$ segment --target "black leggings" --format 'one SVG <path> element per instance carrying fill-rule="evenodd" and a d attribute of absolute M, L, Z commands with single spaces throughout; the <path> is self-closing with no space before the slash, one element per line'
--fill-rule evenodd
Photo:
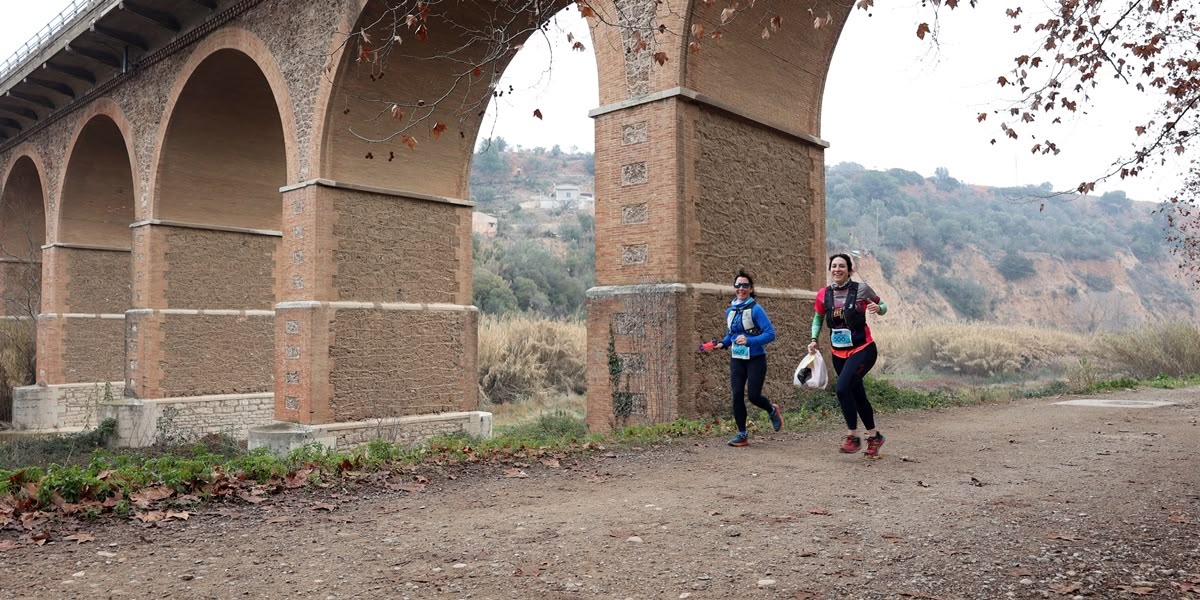
<path fill-rule="evenodd" d="M 744 393 L 748 383 L 750 402 L 768 412 L 772 411 L 771 405 L 766 397 L 762 393 L 767 368 L 766 355 L 764 354 L 747 359 L 730 358 L 730 366 L 733 415 L 739 432 L 746 431 L 747 411 Z"/>
<path fill-rule="evenodd" d="M 837 373 L 836 392 L 848 429 L 857 430 L 857 417 L 861 417 L 864 428 L 868 430 L 874 429 L 873 409 L 867 397 L 863 379 L 876 362 L 879 353 L 876 346 L 874 341 L 846 359 L 832 356 L 833 366 Z"/>

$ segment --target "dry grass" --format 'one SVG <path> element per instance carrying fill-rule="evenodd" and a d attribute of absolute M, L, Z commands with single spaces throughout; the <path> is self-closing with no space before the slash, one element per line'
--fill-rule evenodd
<path fill-rule="evenodd" d="M 35 351 L 36 327 L 32 320 L 1 320 L 0 325 L 0 421 L 12 421 L 12 388 L 34 383 L 36 350 Z"/>
<path fill-rule="evenodd" d="M 880 349 L 881 372 L 892 373 L 931 372 L 977 377 L 994 377 L 1041 369 L 1063 370 L 1066 366 L 1092 354 L 1091 337 L 1070 332 L 1030 327 L 1013 327 L 994 324 L 943 323 L 911 328 L 880 328 L 876 336 Z"/>
<path fill-rule="evenodd" d="M 494 405 L 486 402 L 482 404 L 480 409 L 493 413 L 494 426 L 498 428 L 506 428 L 535 422 L 544 415 L 551 414 L 563 414 L 580 421 L 586 420 L 586 396 L 582 394 L 568 393 L 570 394 L 543 394 L 534 399 L 521 402 Z"/>
<path fill-rule="evenodd" d="M 500 405 L 531 401 L 542 404 L 557 395 L 582 394 L 586 391 L 586 327 L 582 322 L 539 319 L 519 315 L 505 318 L 484 316 L 479 327 L 478 348 L 479 389 L 482 398 L 490 405 Z"/>
<path fill-rule="evenodd" d="M 1184 323 L 1173 323 L 1147 326 L 1116 334 L 1103 334 L 1097 338 L 1095 346 L 1096 354 L 1105 366 L 1114 371 L 1140 379 L 1151 379 L 1161 375 L 1181 377 L 1200 373 L 1200 330 L 1196 326 Z"/>

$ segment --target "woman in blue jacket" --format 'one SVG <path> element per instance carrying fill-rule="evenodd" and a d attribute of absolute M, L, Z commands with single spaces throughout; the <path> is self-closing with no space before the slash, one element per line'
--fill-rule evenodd
<path fill-rule="evenodd" d="M 745 447 L 749 445 L 747 429 L 747 410 L 745 402 L 745 392 L 748 387 L 750 403 L 768 412 L 775 432 L 782 428 L 782 417 L 778 405 L 770 403 L 762 393 L 767 367 L 765 346 L 775 339 L 775 331 L 764 309 L 756 303 L 752 276 L 740 270 L 735 278 L 734 289 L 735 296 L 725 313 L 727 330 L 723 339 L 702 345 L 701 350 L 731 348 L 730 369 L 733 414 L 738 431 L 737 435 L 728 441 L 729 446 Z"/>

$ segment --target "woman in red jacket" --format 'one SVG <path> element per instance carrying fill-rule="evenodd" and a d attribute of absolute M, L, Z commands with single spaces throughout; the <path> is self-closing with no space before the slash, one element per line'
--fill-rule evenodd
<path fill-rule="evenodd" d="M 864 378 L 874 365 L 878 356 L 877 348 L 866 321 L 867 313 L 884 315 L 888 308 L 873 289 L 864 282 L 852 281 L 853 265 L 851 258 L 845 254 L 836 254 L 828 261 L 832 283 L 818 291 L 815 303 L 809 351 L 816 352 L 822 324 L 829 325 L 833 366 L 837 374 L 836 393 L 849 431 L 839 451 L 846 453 L 856 453 L 861 447 L 857 424 L 859 417 L 868 435 L 865 456 L 876 458 L 885 439 L 876 429 L 872 407 L 866 394 Z"/>

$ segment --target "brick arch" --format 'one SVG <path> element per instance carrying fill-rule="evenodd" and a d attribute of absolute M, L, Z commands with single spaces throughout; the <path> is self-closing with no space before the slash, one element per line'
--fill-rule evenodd
<path fill-rule="evenodd" d="M 339 35 L 332 41 L 329 52 L 331 64 L 335 65 L 334 76 L 322 79 L 313 115 L 314 149 L 310 156 L 313 176 L 452 198 L 466 198 L 469 166 L 482 116 L 470 113 L 461 119 L 454 109 L 464 103 L 482 102 L 481 107 L 486 107 L 491 91 L 483 79 L 472 82 L 471 88 L 458 91 L 441 102 L 442 108 L 411 132 L 418 142 L 415 153 L 397 136 L 385 142 L 366 141 L 350 132 L 351 127 L 363 137 L 381 139 L 394 132 L 396 123 L 387 119 L 371 119 L 370 115 L 383 109 L 385 105 L 361 101 L 362 97 L 393 98 L 401 102 L 413 102 L 424 98 L 420 95 L 451 81 L 462 65 L 438 60 L 397 61 L 392 64 L 385 77 L 371 80 L 371 66 L 357 61 L 358 44 Z M 353 0 L 338 31 L 356 31 L 374 22 L 385 3 L 378 0 Z M 431 57 L 461 41 L 451 38 L 454 30 L 431 23 L 431 35 L 426 43 L 404 43 L 399 51 L 403 53 L 419 52 Z M 547 20 L 572 2 L 556 0 L 548 3 L 543 15 Z M 464 4 L 450 19 L 469 22 L 477 12 Z M 450 127 L 439 139 L 433 140 L 429 130 L 435 121 Z M 510 53 L 498 67 L 503 68 L 515 53 Z M 381 33 L 371 39 L 388 38 Z M 367 152 L 376 158 L 367 160 Z"/>
<path fill-rule="evenodd" d="M 129 225 L 135 218 L 137 198 L 141 197 L 140 178 L 134 175 L 138 172 L 131 125 L 118 104 L 109 98 L 100 98 L 80 114 L 64 160 L 65 169 L 51 229 L 52 241 L 68 243 L 118 247 L 129 247 Z"/>
<path fill-rule="evenodd" d="M 17 147 L 11 152 L 9 161 L 0 177 L 0 194 L 5 194 L 10 180 L 22 159 L 30 161 L 36 171 L 40 184 L 40 191 L 43 213 L 49 208 L 49 190 L 45 162 L 40 154 L 30 143 L 26 142 Z"/>
<path fill-rule="evenodd" d="M 181 68 L 172 89 L 157 134 L 149 186 L 151 201 L 146 217 L 278 230 L 279 215 L 278 190 L 297 174 L 296 116 L 285 77 L 266 44 L 256 35 L 241 28 L 227 27 L 202 40 Z M 251 196 L 258 204 L 232 206 L 221 201 L 235 201 L 229 192 L 238 191 L 237 200 L 245 200 L 247 186 L 255 188 Z M 198 192 L 203 189 L 209 197 L 181 197 L 173 190 L 164 195 L 164 187 Z"/>

